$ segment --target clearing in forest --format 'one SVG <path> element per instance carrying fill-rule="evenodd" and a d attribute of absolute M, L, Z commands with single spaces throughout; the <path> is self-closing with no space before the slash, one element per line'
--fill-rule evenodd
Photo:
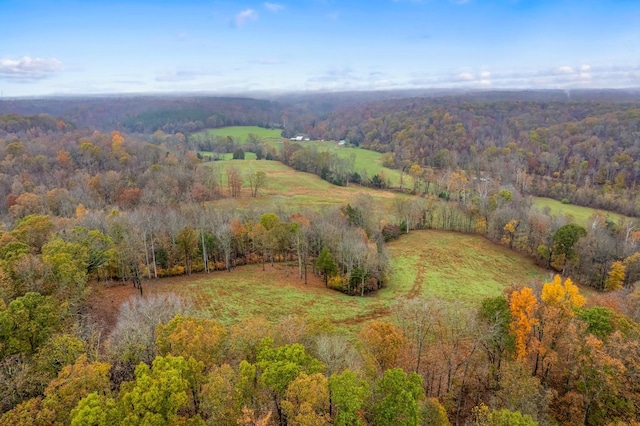
<path fill-rule="evenodd" d="M 337 141 L 290 141 L 303 147 L 312 147 L 318 150 L 334 153 L 343 158 L 354 156 L 354 169 L 358 174 L 371 178 L 375 175 L 383 176 L 385 181 L 388 181 L 391 187 L 398 187 L 400 180 L 400 171 L 382 166 L 382 153 L 355 147 L 340 146 Z M 230 136 L 237 143 L 244 144 L 247 140 L 249 134 L 253 134 L 262 142 L 272 146 L 278 150 L 282 148 L 283 140 L 280 129 L 269 129 L 253 126 L 234 126 L 204 130 L 193 135 L 195 139 L 210 137 L 225 137 Z M 222 159 L 231 159 L 232 153 L 227 153 Z M 212 155 L 208 152 L 201 152 L 205 155 Z M 410 181 L 409 177 L 405 176 L 406 182 Z M 255 158 L 254 154 L 249 154 L 251 158 Z M 405 182 L 405 187 L 411 184 Z"/>
<path fill-rule="evenodd" d="M 400 297 L 435 297 L 465 307 L 477 306 L 484 298 L 500 295 L 505 288 L 512 284 L 525 284 L 548 277 L 549 272 L 535 266 L 528 258 L 491 242 L 480 236 L 429 230 L 412 232 L 389 244 L 392 271 L 384 289 L 365 297 L 349 296 L 324 287 L 323 280 L 309 272 L 307 285 L 298 277 L 295 261 L 287 267 L 283 263 L 267 264 L 263 272 L 261 265 L 251 265 L 235 268 L 230 272 L 222 271 L 143 282 L 145 294 L 173 292 L 192 300 L 198 313 L 217 320 L 227 325 L 234 323 L 244 318 L 260 316 L 275 322 L 289 315 L 300 315 L 312 320 L 328 319 L 345 332 L 356 334 L 361 328 L 363 323 L 374 319 L 393 320 L 393 306 Z M 137 292 L 129 285 L 97 289 L 92 304 L 95 313 L 112 325 L 120 303 Z"/>
<path fill-rule="evenodd" d="M 510 285 L 529 285 L 533 282 L 548 279 L 551 272 L 537 266 L 526 256 L 499 244 L 492 242 L 481 236 L 451 232 L 431 230 L 427 231 L 414 231 L 389 244 L 393 274 L 392 283 L 406 286 L 405 291 L 416 297 L 437 298 L 469 306 L 476 306 L 485 298 L 498 296 Z"/>
<path fill-rule="evenodd" d="M 234 167 L 243 178 L 243 188 L 240 197 L 236 200 L 231 200 L 227 198 L 214 202 L 227 205 L 231 202 L 245 208 L 260 206 L 270 207 L 273 211 L 290 211 L 294 214 L 306 208 L 315 209 L 334 206 L 342 206 L 352 202 L 359 197 L 370 197 L 375 203 L 377 211 L 382 206 L 383 211 L 391 211 L 394 197 L 408 197 L 409 195 L 363 187 L 353 184 L 346 187 L 336 186 L 310 173 L 299 172 L 277 161 L 248 159 L 244 160 L 216 161 L 203 164 L 202 167 L 207 167 L 220 183 L 222 192 L 228 197 L 227 180 L 227 170 Z M 257 172 L 264 172 L 266 176 L 266 183 L 258 192 L 258 198 L 251 197 L 250 192 L 249 175 Z M 373 215 L 378 212 L 368 212 Z"/>
<path fill-rule="evenodd" d="M 533 197 L 534 202 L 533 205 L 538 209 L 542 211 L 546 208 L 548 208 L 550 214 L 554 216 L 565 215 L 571 216 L 576 224 L 586 227 L 590 225 L 589 220 L 594 214 L 599 213 L 605 214 L 608 218 L 610 220 L 616 223 L 621 219 L 628 219 L 628 217 L 612 212 L 586 207 L 570 204 L 564 204 L 561 202 L 553 199 L 541 197 Z"/>

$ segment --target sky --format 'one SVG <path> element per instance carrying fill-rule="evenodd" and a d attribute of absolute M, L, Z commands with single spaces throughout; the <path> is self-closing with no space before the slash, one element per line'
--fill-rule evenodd
<path fill-rule="evenodd" d="M 232 93 L 411 89 L 416 88 L 525 89 L 640 88 L 640 0 L 303 0 L 239 1 L 139 0 L 0 0 L 0 95 L 4 97 L 129 93 Z"/>

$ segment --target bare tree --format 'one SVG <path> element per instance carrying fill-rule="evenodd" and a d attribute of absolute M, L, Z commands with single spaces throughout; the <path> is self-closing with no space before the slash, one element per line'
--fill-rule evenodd
<path fill-rule="evenodd" d="M 251 196 L 255 198 L 257 196 L 259 189 L 265 185 L 266 181 L 266 176 L 265 172 L 261 171 L 255 171 L 257 172 L 250 171 L 248 177 L 249 182 L 251 191 Z"/>

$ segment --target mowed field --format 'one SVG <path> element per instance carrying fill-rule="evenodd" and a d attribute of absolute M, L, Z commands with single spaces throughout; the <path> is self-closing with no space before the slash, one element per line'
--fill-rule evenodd
<path fill-rule="evenodd" d="M 204 137 L 208 136 L 213 137 L 224 137 L 231 136 L 236 142 L 243 143 L 247 141 L 247 138 L 250 133 L 256 135 L 259 139 L 266 140 L 280 140 L 281 136 L 282 130 L 278 129 L 268 129 L 256 126 L 235 126 L 231 127 L 227 127 L 204 130 L 193 135 L 196 138 Z"/>
<path fill-rule="evenodd" d="M 248 317 L 260 316 L 274 322 L 291 315 L 303 316 L 310 320 L 328 319 L 338 328 L 351 335 L 355 335 L 365 322 L 377 319 L 394 321 L 394 305 L 400 297 L 437 298 L 463 309 L 479 305 L 484 298 L 498 296 L 510 285 L 529 284 L 549 277 L 548 272 L 533 265 L 528 258 L 489 241 L 480 236 L 429 230 L 412 232 L 389 244 L 392 271 L 385 288 L 376 293 L 363 297 L 348 296 L 326 288 L 321 278 L 312 274 L 309 267 L 309 280 L 306 286 L 298 276 L 294 262 L 286 269 L 285 264 L 266 265 L 264 272 L 261 265 L 241 266 L 229 272 L 223 271 L 144 282 L 145 295 L 174 292 L 192 301 L 197 314 L 212 318 L 229 325 Z M 137 292 L 129 285 L 96 290 L 94 307 L 101 316 L 113 318 L 119 304 Z"/>
<path fill-rule="evenodd" d="M 612 212 L 569 204 L 564 204 L 559 201 L 553 199 L 540 197 L 534 197 L 534 206 L 542 211 L 546 208 L 549 208 L 550 214 L 555 216 L 562 215 L 570 215 L 575 223 L 582 226 L 588 226 L 590 217 L 597 213 L 605 214 L 609 219 L 617 223 L 619 220 L 628 217 Z"/>

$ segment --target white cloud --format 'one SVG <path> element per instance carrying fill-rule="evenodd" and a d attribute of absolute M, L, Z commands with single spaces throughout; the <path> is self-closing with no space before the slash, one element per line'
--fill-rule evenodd
<path fill-rule="evenodd" d="M 557 72 L 561 74 L 573 74 L 574 72 L 573 68 L 569 66 L 565 65 L 566 66 L 562 66 L 557 69 Z"/>
<path fill-rule="evenodd" d="M 475 80 L 475 78 L 473 74 L 469 72 L 464 72 L 457 75 L 458 80 L 465 81 L 471 81 Z"/>
<path fill-rule="evenodd" d="M 488 71 L 482 71 L 480 75 L 481 79 L 487 79 L 491 77 L 491 73 Z"/>
<path fill-rule="evenodd" d="M 236 27 L 242 27 L 247 21 L 251 20 L 253 21 L 257 19 L 258 15 L 256 11 L 252 9 L 247 9 L 238 13 L 235 17 L 235 21 Z"/>
<path fill-rule="evenodd" d="M 588 64 L 583 64 L 580 69 L 581 69 L 582 72 L 588 72 L 591 68 L 592 67 Z"/>
<path fill-rule="evenodd" d="M 285 9 L 286 8 L 284 5 L 276 3 L 265 2 L 263 5 L 265 8 L 272 12 L 276 13 Z"/>
<path fill-rule="evenodd" d="M 36 58 L 31 58 L 27 56 L 17 60 L 8 59 L 0 60 L 0 78 L 17 81 L 27 82 L 44 79 L 50 77 L 62 69 L 62 62 L 55 58 L 48 59 Z"/>

